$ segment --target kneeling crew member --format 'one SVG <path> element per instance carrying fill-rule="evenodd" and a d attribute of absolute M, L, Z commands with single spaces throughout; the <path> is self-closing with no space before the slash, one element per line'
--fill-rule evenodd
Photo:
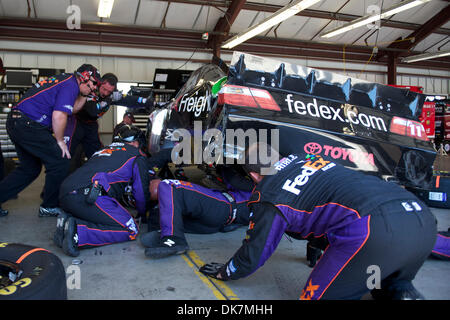
<path fill-rule="evenodd" d="M 223 173 L 224 181 L 228 187 L 226 192 L 211 189 L 182 180 L 163 180 L 158 187 L 159 217 L 161 232 L 153 231 L 141 236 L 141 243 L 146 246 L 145 255 L 152 258 L 161 258 L 172 255 L 184 253 L 189 248 L 184 233 L 207 234 L 230 231 L 239 225 L 247 225 L 249 221 L 249 214 L 247 203 L 254 185 L 249 181 L 239 184 L 248 186 L 238 190 L 227 180 L 227 175 Z M 228 175 L 236 180 L 237 176 Z"/>
<path fill-rule="evenodd" d="M 402 299 L 412 299 L 423 298 L 413 286 L 412 281 L 431 251 L 436 240 L 436 219 L 427 206 L 412 194 L 395 184 L 344 167 L 330 161 L 326 161 L 318 155 L 290 155 L 273 166 L 275 175 L 260 175 L 261 165 L 244 165 L 257 185 L 248 203 L 252 213 L 246 237 L 241 247 L 225 265 L 213 263 L 201 267 L 200 271 L 212 277 L 223 280 L 236 279 L 248 276 L 262 266 L 275 250 L 285 232 L 295 234 L 301 238 L 316 237 L 326 235 L 329 245 L 311 273 L 299 299 L 359 299 L 370 290 L 367 285 L 369 266 L 377 265 L 380 271 L 381 289 L 371 290 L 373 298 Z"/>
<path fill-rule="evenodd" d="M 147 209 L 147 204 L 150 198 L 149 189 L 149 176 L 147 164 L 145 157 L 141 155 L 138 140 L 140 129 L 132 126 L 125 126 L 119 133 L 117 140 L 104 149 L 97 152 L 84 165 L 69 176 L 62 184 L 60 194 L 60 201 L 62 209 L 69 214 L 62 213 L 58 218 L 54 241 L 68 256 L 79 256 L 79 248 L 95 247 L 135 239 L 138 233 L 138 227 L 129 212 L 123 207 L 119 203 L 127 184 L 131 184 L 138 214 L 143 216 Z"/>

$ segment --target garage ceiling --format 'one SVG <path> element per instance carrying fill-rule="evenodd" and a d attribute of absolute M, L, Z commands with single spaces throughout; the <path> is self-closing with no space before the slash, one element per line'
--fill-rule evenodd
<path fill-rule="evenodd" d="M 160 48 L 211 53 L 215 55 L 232 52 L 219 48 L 225 40 L 257 23 L 292 1 L 286 0 L 253 0 L 249 1 L 235 0 L 115 0 L 110 19 L 97 18 L 98 0 L 0 0 L 0 39 L 112 45 L 130 47 Z M 402 57 L 421 53 L 450 50 L 450 1 L 434 0 L 382 20 L 379 28 L 364 26 L 328 39 L 319 37 L 326 31 L 368 14 L 375 6 L 382 10 L 402 2 L 398 0 L 323 0 L 317 4 L 233 49 L 256 54 L 338 61 L 343 60 L 356 62 L 386 64 L 390 62 L 400 66 Z M 433 68 L 450 70 L 450 58 L 446 57 L 413 63 L 407 65 L 422 68 Z M 66 11 L 71 4 L 81 8 L 81 30 L 68 30 L 66 20 L 72 13 Z M 209 40 L 201 39 L 204 32 L 209 32 Z"/>

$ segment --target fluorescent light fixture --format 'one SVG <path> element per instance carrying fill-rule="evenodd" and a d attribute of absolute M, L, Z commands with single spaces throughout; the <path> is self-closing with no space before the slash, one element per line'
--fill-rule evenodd
<path fill-rule="evenodd" d="M 450 50 L 446 51 L 445 51 L 433 53 L 428 53 L 416 55 L 404 58 L 401 61 L 405 63 L 410 63 L 425 60 L 441 57 L 448 56 L 450 55 Z"/>
<path fill-rule="evenodd" d="M 97 16 L 103 18 L 109 18 L 111 14 L 114 2 L 114 0 L 100 0 L 98 8 Z"/>
<path fill-rule="evenodd" d="M 402 2 L 387 9 L 381 12 L 370 15 L 365 16 L 354 20 L 342 26 L 326 32 L 320 37 L 326 38 L 330 38 L 340 34 L 351 30 L 385 18 L 414 7 L 426 3 L 432 0 L 408 0 Z"/>
<path fill-rule="evenodd" d="M 322 0 L 298 0 L 282 8 L 271 15 L 258 24 L 249 28 L 243 32 L 233 37 L 227 41 L 221 47 L 225 49 L 230 49 L 247 40 L 257 35 L 275 25 L 280 23 L 301 11 L 317 3 Z"/>

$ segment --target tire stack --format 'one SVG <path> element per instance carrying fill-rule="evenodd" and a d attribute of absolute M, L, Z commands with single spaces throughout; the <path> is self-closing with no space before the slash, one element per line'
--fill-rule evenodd
<path fill-rule="evenodd" d="M 66 275 L 64 267 L 60 259 L 55 255 L 45 249 L 22 244 L 4 243 L 0 243 L 0 300 L 66 300 L 67 296 Z"/>

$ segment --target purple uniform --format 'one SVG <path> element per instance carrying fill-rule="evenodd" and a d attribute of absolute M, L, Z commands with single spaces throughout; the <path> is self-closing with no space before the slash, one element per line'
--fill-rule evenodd
<path fill-rule="evenodd" d="M 163 180 L 159 185 L 158 190 L 158 194 L 161 234 L 161 238 L 167 236 L 174 236 L 184 239 L 184 232 L 191 233 L 206 234 L 219 232 L 225 226 L 233 223 L 245 225 L 249 222 L 249 214 L 247 206 L 247 202 L 250 197 L 251 192 L 239 191 L 231 189 L 226 193 L 218 190 L 214 190 L 197 185 L 189 182 L 178 180 Z"/>
<path fill-rule="evenodd" d="M 125 191 L 125 186 L 131 184 L 138 214 L 145 215 L 147 208 L 147 203 L 150 199 L 149 188 L 149 177 L 146 159 L 140 155 L 139 150 L 133 146 L 116 141 L 104 149 L 97 152 L 91 157 L 87 163 L 66 178 L 61 186 L 61 207 L 76 218 L 78 239 L 78 247 L 98 246 L 135 239 L 138 233 L 138 228 L 132 216 L 119 202 Z M 85 192 L 96 180 L 103 190 L 101 194 L 92 205 L 85 201 Z"/>
<path fill-rule="evenodd" d="M 436 242 L 431 255 L 436 258 L 444 260 L 450 260 L 450 229 L 446 232 L 438 232 Z"/>
<path fill-rule="evenodd" d="M 15 108 L 19 109 L 24 114 L 29 118 L 47 127 L 52 127 L 52 114 L 55 110 L 64 112 L 70 115 L 72 114 L 74 103 L 79 93 L 79 87 L 76 78 L 73 74 L 61 74 L 36 83 L 32 88 L 28 90 L 22 98 L 17 104 Z"/>
<path fill-rule="evenodd" d="M 74 103 L 79 93 L 79 86 L 76 77 L 72 74 L 61 74 L 39 82 L 29 89 L 8 115 L 6 126 L 8 134 L 15 146 L 20 163 L 18 167 L 0 183 L 0 202 L 3 202 L 15 196 L 39 176 L 43 164 L 46 169 L 46 175 L 43 196 L 42 209 L 49 209 L 58 207 L 58 194 L 60 185 L 69 172 L 69 160 L 61 156 L 61 149 L 52 133 L 52 119 L 53 111 L 60 111 L 71 115 Z"/>

